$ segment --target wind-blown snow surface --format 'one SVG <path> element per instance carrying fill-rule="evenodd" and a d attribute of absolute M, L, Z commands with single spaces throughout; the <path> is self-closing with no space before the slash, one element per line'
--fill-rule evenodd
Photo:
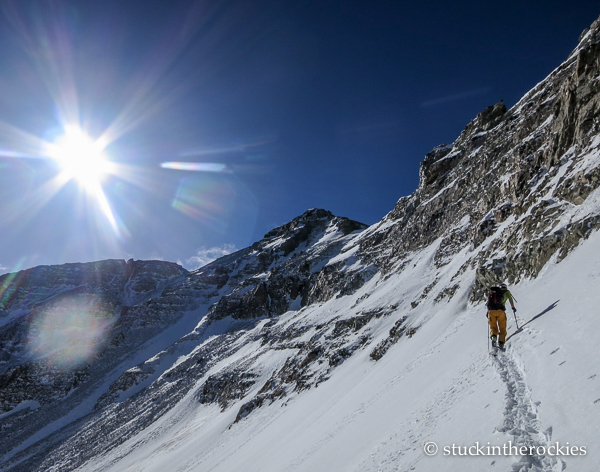
<path fill-rule="evenodd" d="M 520 331 L 516 329 L 514 317 L 510 313 L 508 350 L 494 358 L 488 351 L 488 329 L 484 305 L 466 303 L 473 272 L 462 274 L 459 289 L 449 302 L 434 303 L 430 296 L 412 310 L 410 302 L 418 298 L 424 285 L 438 278 L 442 287 L 469 256 L 467 248 L 440 270 L 430 261 L 436 244 L 415 255 L 406 269 L 383 280 L 376 276 L 356 293 L 282 315 L 276 322 L 280 326 L 350 317 L 361 311 L 395 304 L 392 315 L 371 320 L 368 326 L 372 340 L 333 370 L 330 379 L 307 391 L 286 397 L 252 411 L 250 415 L 234 423 L 243 398 L 222 412 L 217 404 L 200 404 L 195 396 L 205 378 L 171 411 L 127 442 L 82 466 L 81 471 L 357 471 L 431 471 L 532 470 L 559 471 L 566 467 L 579 472 L 596 471 L 599 462 L 600 358 L 597 336 L 598 284 L 600 277 L 600 233 L 594 233 L 560 263 L 549 262 L 538 278 L 510 288 L 517 300 Z M 445 454 L 453 446 L 515 446 L 552 448 L 550 454 L 475 456 Z M 377 363 L 369 357 L 373 345 L 385 338 L 397 319 L 408 314 L 408 325 L 419 328 L 413 337 L 403 336 Z M 273 371 L 280 368 L 287 354 L 280 350 L 268 350 L 261 358 L 263 376 L 245 398 L 254 396 Z M 228 363 L 261 350 L 259 342 L 245 346 Z M 435 442 L 440 450 L 430 457 L 423 451 L 427 442 Z"/>

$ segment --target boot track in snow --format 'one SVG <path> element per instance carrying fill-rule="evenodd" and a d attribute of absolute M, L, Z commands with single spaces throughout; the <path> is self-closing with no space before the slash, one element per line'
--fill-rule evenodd
<path fill-rule="evenodd" d="M 542 432 L 542 426 L 537 414 L 537 407 L 540 403 L 534 403 L 531 398 L 531 393 L 526 381 L 524 371 L 519 365 L 519 359 L 509 350 L 503 351 L 499 351 L 497 356 L 491 358 L 499 374 L 507 389 L 504 416 L 504 424 L 496 430 L 513 436 L 512 444 L 518 448 L 525 446 L 536 451 L 547 451 L 551 441 L 552 426 Z M 560 472 L 566 468 L 566 464 L 561 459 L 545 454 L 536 454 L 530 455 L 525 455 L 517 462 L 513 464 L 511 472 Z"/>

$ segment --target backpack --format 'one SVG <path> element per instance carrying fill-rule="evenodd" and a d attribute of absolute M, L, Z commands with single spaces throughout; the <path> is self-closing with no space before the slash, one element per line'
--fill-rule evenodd
<path fill-rule="evenodd" d="M 489 310 L 505 310 L 505 306 L 502 302 L 503 296 L 506 291 L 501 289 L 500 287 L 491 287 L 489 291 L 488 300 L 486 305 Z"/>

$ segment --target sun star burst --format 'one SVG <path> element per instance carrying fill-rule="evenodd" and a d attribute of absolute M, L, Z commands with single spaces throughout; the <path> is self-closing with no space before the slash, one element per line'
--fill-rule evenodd
<path fill-rule="evenodd" d="M 95 141 L 79 128 L 72 126 L 65 127 L 65 133 L 49 146 L 49 155 L 58 163 L 67 179 L 73 179 L 87 191 L 94 193 L 104 177 L 111 172 L 111 166 L 104 152 L 103 146 L 99 141 Z"/>

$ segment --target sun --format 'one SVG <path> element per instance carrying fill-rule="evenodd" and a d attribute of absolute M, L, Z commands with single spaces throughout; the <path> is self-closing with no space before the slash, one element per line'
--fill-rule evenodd
<path fill-rule="evenodd" d="M 52 181 L 52 186 L 56 191 L 72 180 L 78 183 L 87 196 L 90 203 L 94 202 L 105 216 L 117 237 L 122 234 L 121 228 L 102 187 L 102 181 L 108 174 L 119 175 L 119 166 L 108 160 L 104 151 L 107 143 L 105 138 L 94 140 L 78 126 L 72 126 L 66 125 L 64 129 L 64 133 L 52 142 L 45 142 L 45 151 L 44 156 L 51 158 L 60 166 L 61 172 Z"/>
<path fill-rule="evenodd" d="M 60 166 L 66 180 L 74 180 L 86 190 L 91 191 L 96 189 L 105 176 L 111 172 L 111 166 L 104 152 L 104 146 L 99 141 L 95 141 L 77 126 L 66 126 L 63 135 L 49 145 L 48 153 Z"/>

